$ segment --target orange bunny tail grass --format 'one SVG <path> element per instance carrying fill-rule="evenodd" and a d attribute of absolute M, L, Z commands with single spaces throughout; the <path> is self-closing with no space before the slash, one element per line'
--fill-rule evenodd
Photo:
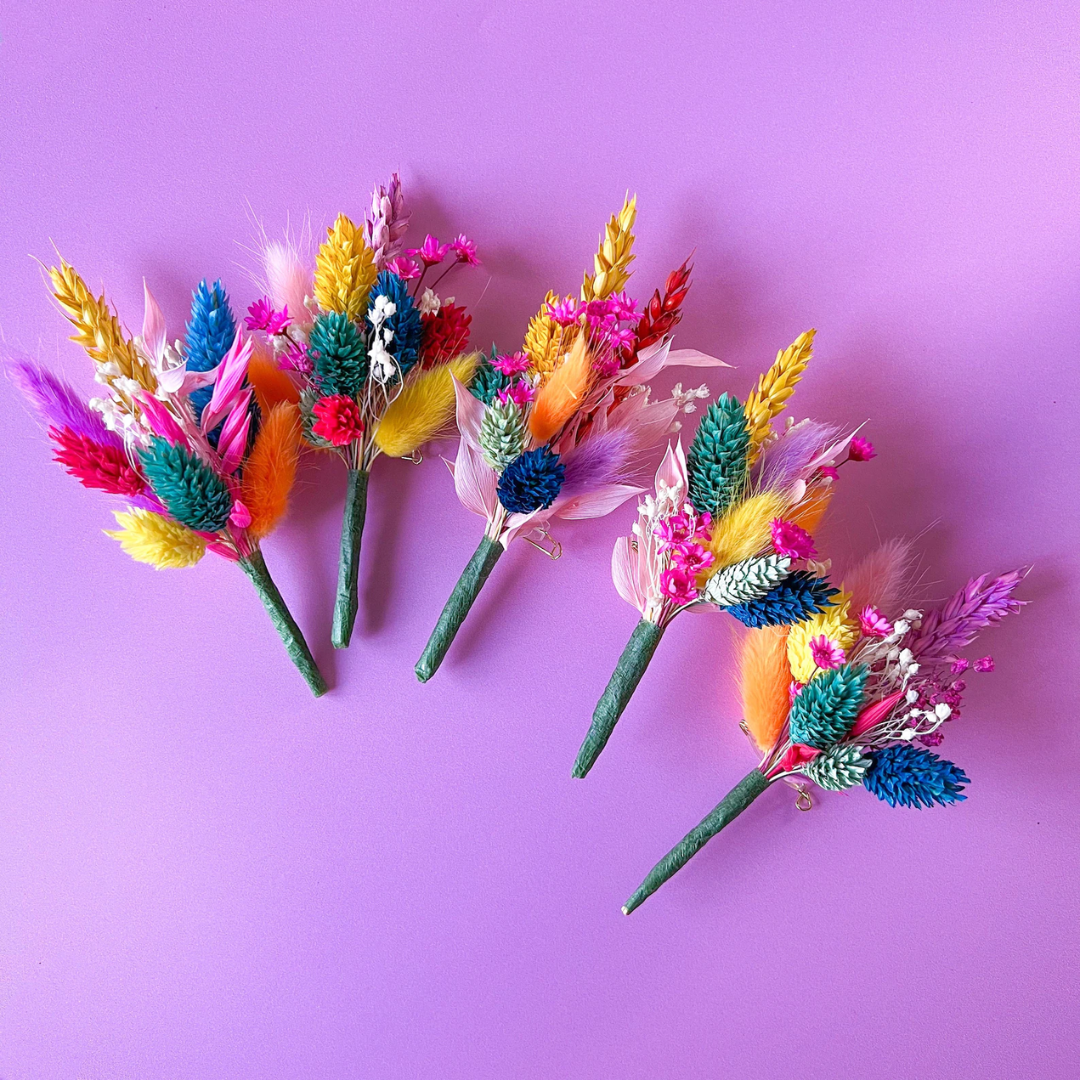
<path fill-rule="evenodd" d="M 787 640 L 788 632 L 786 627 L 769 627 L 749 631 L 745 636 L 741 650 L 739 679 L 745 725 L 759 749 L 765 752 L 774 746 L 786 720 L 790 705 L 789 691 L 791 675 L 787 653 Z"/>
<path fill-rule="evenodd" d="M 591 363 L 584 336 L 577 338 L 566 360 L 556 369 L 537 395 L 530 416 L 530 431 L 537 443 L 544 444 L 551 440 L 582 405 L 591 375 Z"/>
<path fill-rule="evenodd" d="M 249 363 L 247 374 L 248 380 L 253 387 L 262 415 L 267 416 L 277 404 L 283 403 L 298 404 L 300 395 L 297 387 L 287 373 L 276 366 L 272 359 L 260 348 L 256 348 Z"/>
<path fill-rule="evenodd" d="M 243 478 L 242 499 L 252 518 L 248 531 L 255 539 L 261 539 L 270 533 L 286 511 L 290 492 L 294 482 L 299 454 L 301 433 L 299 411 L 293 403 L 281 402 L 273 407 L 266 415 L 245 468 Z"/>
<path fill-rule="evenodd" d="M 808 492 L 806 497 L 798 506 L 787 513 L 786 518 L 810 534 L 815 533 L 823 518 L 830 504 L 834 489 L 832 485 L 827 485 Z"/>

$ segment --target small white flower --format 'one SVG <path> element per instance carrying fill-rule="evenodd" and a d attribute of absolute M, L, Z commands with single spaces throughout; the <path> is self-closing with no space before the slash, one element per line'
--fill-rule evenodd
<path fill-rule="evenodd" d="M 890 649 L 887 655 L 887 659 L 891 662 L 895 662 L 899 655 L 899 649 L 895 648 Z"/>
<path fill-rule="evenodd" d="M 431 287 L 425 289 L 419 303 L 418 308 L 421 315 L 437 315 L 441 309 L 442 303 Z"/>
<path fill-rule="evenodd" d="M 384 322 L 396 313 L 396 305 L 384 294 L 380 294 L 375 299 L 368 316 L 369 320 L 376 329 L 380 328 Z"/>
<path fill-rule="evenodd" d="M 950 716 L 952 711 L 951 707 L 945 703 L 938 703 L 934 708 L 934 712 L 938 720 L 943 721 L 947 720 Z"/>
<path fill-rule="evenodd" d="M 914 689 L 909 689 L 905 695 L 906 700 L 909 704 L 913 704 L 919 697 L 918 691 Z"/>
<path fill-rule="evenodd" d="M 898 636 L 902 636 L 908 632 L 910 628 L 910 624 L 902 618 L 894 623 L 894 634 Z"/>
<path fill-rule="evenodd" d="M 394 337 L 394 331 L 388 328 L 381 330 L 384 344 L 389 346 Z"/>
<path fill-rule="evenodd" d="M 910 742 L 918 734 L 917 729 L 908 727 L 902 731 L 899 736 L 901 740 Z"/>
<path fill-rule="evenodd" d="M 900 651 L 898 659 L 900 664 L 903 666 L 909 665 L 913 659 L 913 652 L 909 649 L 906 648 Z"/>
<path fill-rule="evenodd" d="M 914 676 L 920 669 L 920 665 L 917 663 L 910 663 L 906 669 L 906 676 L 909 677 Z"/>
<path fill-rule="evenodd" d="M 904 612 L 903 617 L 906 620 L 910 622 L 916 622 L 921 621 L 922 616 L 922 612 L 914 609 L 910 609 Z"/>

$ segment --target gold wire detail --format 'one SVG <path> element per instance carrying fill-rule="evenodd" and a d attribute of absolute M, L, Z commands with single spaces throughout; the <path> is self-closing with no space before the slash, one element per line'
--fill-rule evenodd
<path fill-rule="evenodd" d="M 811 810 L 814 804 L 811 796 L 808 790 L 804 786 L 800 785 L 797 787 L 798 793 L 795 804 L 798 810 L 805 812 Z"/>
<path fill-rule="evenodd" d="M 422 453 L 418 447 L 412 453 L 409 458 L 412 462 L 414 464 L 418 465 L 422 463 L 424 459 Z"/>
<path fill-rule="evenodd" d="M 550 542 L 551 548 L 545 547 L 542 543 L 532 539 L 527 534 L 523 537 L 527 542 L 546 555 L 554 561 L 560 558 L 563 552 L 561 542 L 555 541 L 545 529 L 539 529 L 540 540 L 546 540 Z"/>

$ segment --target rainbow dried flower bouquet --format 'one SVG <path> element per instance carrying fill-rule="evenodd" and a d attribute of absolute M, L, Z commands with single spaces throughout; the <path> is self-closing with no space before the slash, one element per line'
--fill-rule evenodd
<path fill-rule="evenodd" d="M 253 342 L 238 332 L 220 284 L 197 288 L 185 345 L 168 343 L 164 315 L 147 287 L 141 337 L 129 337 L 103 296 L 95 296 L 75 269 L 62 260 L 48 271 L 55 301 L 76 332 L 73 336 L 93 361 L 102 396 L 85 403 L 71 387 L 28 358 L 15 356 L 8 361 L 12 377 L 47 425 L 57 462 L 87 487 L 124 497 L 128 509 L 114 513 L 121 528 L 111 534 L 134 559 L 161 568 L 193 566 L 208 551 L 237 564 L 250 578 L 290 656 L 317 697 L 327 687 L 300 630 L 270 576 L 259 545 L 284 515 L 296 472 L 300 443 L 300 420 L 296 406 L 286 401 L 262 405 L 252 384 Z"/>
<path fill-rule="evenodd" d="M 328 230 L 311 267 L 290 242 L 266 242 L 262 254 L 262 270 L 267 296 L 250 308 L 247 326 L 267 340 L 285 381 L 284 392 L 299 402 L 304 441 L 311 447 L 338 456 L 348 469 L 332 639 L 336 649 L 349 645 L 358 609 L 358 572 L 370 469 L 379 455 L 416 458 L 421 445 L 453 428 L 456 383 L 471 381 L 479 356 L 466 354 L 471 316 L 451 298 L 442 299 L 435 290 L 454 267 L 479 265 L 475 245 L 463 235 L 445 244 L 429 234 L 420 247 L 402 250 L 410 217 L 396 172 L 387 186 L 376 186 L 369 215 L 361 229 L 342 213 Z M 425 287 L 428 276 L 438 266 L 434 280 Z"/>
<path fill-rule="evenodd" d="M 492 355 L 481 362 L 472 381 L 456 380 L 459 449 L 452 470 L 457 494 L 465 507 L 485 519 L 485 534 L 445 606 L 414 671 L 425 683 L 435 673 L 498 559 L 516 537 L 532 534 L 533 542 L 550 540 L 548 529 L 553 519 L 601 518 L 641 490 L 637 483 L 643 457 L 679 424 L 680 414 L 693 411 L 695 400 L 708 394 L 704 387 L 685 392 L 677 385 L 669 399 L 649 401 L 649 383 L 666 365 L 722 366 L 720 361 L 692 350 L 672 352 L 670 335 L 689 287 L 690 269 L 686 263 L 668 277 L 664 294 L 657 291 L 644 311 L 625 293 L 633 252 L 636 200 L 627 199 L 602 233 L 592 272 L 586 272 L 578 299 L 549 293 L 529 327 L 522 352 Z"/>
<path fill-rule="evenodd" d="M 722 801 L 655 866 L 622 910 L 632 912 L 773 784 L 781 780 L 807 779 L 825 791 L 842 791 L 860 786 L 891 806 L 922 808 L 952 805 L 967 798 L 962 792 L 969 779 L 962 769 L 931 751 L 943 741 L 943 725 L 958 718 L 966 671 L 991 672 L 995 664 L 989 655 L 971 662 L 961 655 L 980 633 L 1023 606 L 1013 595 L 1025 572 L 973 578 L 942 606 L 925 612 L 904 600 L 911 559 L 908 544 L 892 541 L 863 561 L 845 580 L 838 595 L 826 610 L 789 628 L 768 626 L 748 630 L 742 644 L 740 666 L 743 728 L 762 757 L 759 764 Z M 800 786 L 800 804 L 810 797 Z"/>
<path fill-rule="evenodd" d="M 683 611 L 725 611 L 747 626 L 784 626 L 826 610 L 836 592 L 825 578 L 811 537 L 830 502 L 838 475 L 836 461 L 867 460 L 875 455 L 869 441 L 809 419 L 774 432 L 773 422 L 786 406 L 812 357 L 814 331 L 807 331 L 780 353 L 744 403 L 724 393 L 702 416 L 687 455 L 680 444 L 668 449 L 655 478 L 655 493 L 641 501 L 632 536 L 618 539 L 613 552 L 612 573 L 617 591 L 641 616 L 599 701 L 573 767 L 574 777 L 586 777 L 602 752 L 672 620 Z"/>

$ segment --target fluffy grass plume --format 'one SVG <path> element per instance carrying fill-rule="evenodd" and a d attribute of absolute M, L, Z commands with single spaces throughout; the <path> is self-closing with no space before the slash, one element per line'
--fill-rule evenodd
<path fill-rule="evenodd" d="M 627 198 L 618 214 L 612 216 L 601 236 L 599 249 L 594 258 L 594 274 L 586 273 L 581 291 L 581 300 L 603 299 L 623 289 L 629 277 L 629 264 L 635 259 L 632 250 L 634 239 L 632 230 L 636 216 L 636 196 L 632 199 Z"/>
<path fill-rule="evenodd" d="M 372 250 L 364 242 L 362 233 L 346 215 L 340 213 L 333 226 L 327 229 L 327 239 L 321 244 L 316 257 L 315 286 L 315 297 L 322 311 L 343 314 L 356 323 L 367 311 L 368 294 L 378 274 Z"/>
<path fill-rule="evenodd" d="M 787 641 L 788 631 L 786 627 L 769 627 L 747 632 L 742 644 L 739 677 L 744 721 L 758 748 L 765 752 L 774 745 L 786 720 L 790 704 L 789 691 L 791 672 L 787 657 Z"/>
<path fill-rule="evenodd" d="M 772 366 L 759 379 L 757 388 L 747 399 L 744 408 L 750 439 L 750 453 L 751 463 L 755 460 L 761 445 L 771 430 L 771 422 L 784 408 L 801 378 L 812 356 L 815 330 L 811 329 L 799 335 L 788 348 L 779 352 Z"/>
<path fill-rule="evenodd" d="M 249 363 L 247 374 L 248 381 L 253 388 L 262 416 L 268 415 L 275 406 L 283 402 L 294 404 L 299 402 L 299 390 L 286 372 L 280 369 L 266 353 L 257 347 Z"/>
<path fill-rule="evenodd" d="M 848 652 L 859 638 L 858 624 L 851 617 L 851 593 L 842 591 L 825 610 L 790 628 L 788 639 L 788 658 L 793 677 L 800 682 L 809 683 L 819 671 L 810 650 L 810 640 L 823 635 Z"/>
<path fill-rule="evenodd" d="M 542 444 L 549 442 L 580 407 L 587 389 L 591 373 L 591 364 L 584 336 L 576 339 L 567 358 L 553 373 L 537 394 L 529 419 L 530 430 L 537 443 Z"/>
<path fill-rule="evenodd" d="M 264 413 L 264 419 L 243 471 L 242 500 L 252 516 L 248 531 L 255 539 L 261 539 L 270 533 L 287 510 L 288 498 L 295 479 L 300 448 L 301 428 L 297 405 L 287 402 L 280 402 Z"/>
<path fill-rule="evenodd" d="M 407 457 L 425 443 L 439 434 L 451 424 L 455 408 L 454 378 L 466 386 L 472 378 L 480 358 L 479 352 L 458 357 L 446 364 L 421 372 L 414 378 L 409 380 L 399 395 L 387 408 L 375 434 L 374 441 L 382 452 L 393 457 Z"/>
<path fill-rule="evenodd" d="M 70 339 L 81 345 L 96 363 L 114 363 L 121 377 L 134 380 L 143 388 L 152 392 L 156 389 L 156 380 L 151 370 L 139 357 L 133 343 L 125 334 L 117 318 L 106 302 L 104 295 L 96 298 L 76 270 L 62 258 L 60 268 L 52 267 L 48 270 L 54 296 L 64 315 L 77 331 Z M 117 376 L 107 377 L 110 383 Z"/>
<path fill-rule="evenodd" d="M 114 515 L 121 528 L 116 531 L 105 530 L 106 534 L 119 542 L 123 550 L 134 560 L 152 565 L 157 569 L 190 567 L 202 558 L 206 546 L 203 538 L 179 523 L 151 511 L 135 508 L 128 512 L 114 511 Z"/>
<path fill-rule="evenodd" d="M 734 563 L 750 558 L 769 546 L 771 538 L 770 524 L 774 518 L 784 517 L 788 504 L 784 496 L 778 492 L 766 491 L 752 496 L 738 503 L 719 518 L 714 526 L 709 545 L 715 560 L 713 566 L 706 572 L 706 576 Z"/>
<path fill-rule="evenodd" d="M 858 613 L 867 605 L 873 605 L 883 611 L 890 611 L 897 606 L 909 577 L 913 563 L 913 550 L 910 541 L 892 539 L 865 557 L 850 573 L 845 575 L 845 588 L 851 595 L 851 611 Z"/>

